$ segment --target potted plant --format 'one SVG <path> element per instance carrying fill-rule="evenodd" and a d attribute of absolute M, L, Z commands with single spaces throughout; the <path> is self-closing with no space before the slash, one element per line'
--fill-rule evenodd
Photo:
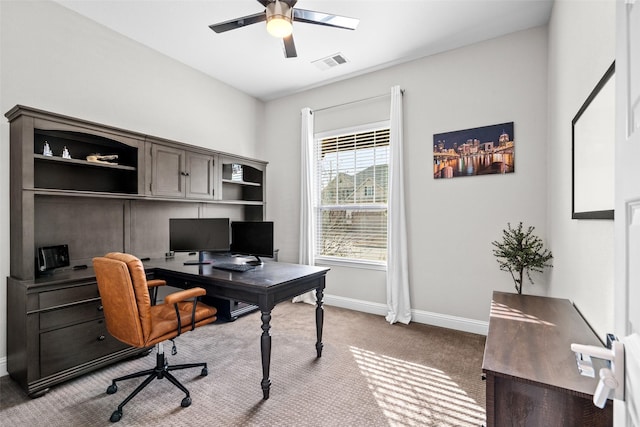
<path fill-rule="evenodd" d="M 522 221 L 518 226 L 513 229 L 508 222 L 508 229 L 503 231 L 503 240 L 491 242 L 494 247 L 493 252 L 497 259 L 501 270 L 509 272 L 512 275 L 518 295 L 522 293 L 522 288 L 525 272 L 531 284 L 534 284 L 529 271 L 543 272 L 544 267 L 553 267 L 549 262 L 553 257 L 551 251 L 545 249 L 542 240 L 533 233 L 535 228 L 531 225 L 524 231 Z"/>

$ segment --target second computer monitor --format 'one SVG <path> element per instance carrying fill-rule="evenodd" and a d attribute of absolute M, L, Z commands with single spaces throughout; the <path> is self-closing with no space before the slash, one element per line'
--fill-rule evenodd
<path fill-rule="evenodd" d="M 273 222 L 267 221 L 235 221 L 231 223 L 231 252 L 235 254 L 248 255 L 256 257 L 256 261 L 249 261 L 250 264 L 262 264 L 260 257 L 273 257 L 274 249 L 274 226 Z"/>

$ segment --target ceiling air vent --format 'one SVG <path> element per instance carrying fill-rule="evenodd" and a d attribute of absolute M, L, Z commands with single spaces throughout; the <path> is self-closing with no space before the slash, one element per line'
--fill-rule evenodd
<path fill-rule="evenodd" d="M 336 53 L 327 57 L 311 62 L 316 65 L 319 69 L 324 70 L 340 65 L 344 64 L 349 61 L 340 53 Z"/>

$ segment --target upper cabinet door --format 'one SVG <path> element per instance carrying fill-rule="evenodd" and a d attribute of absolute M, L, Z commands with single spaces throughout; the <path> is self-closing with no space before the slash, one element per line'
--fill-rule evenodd
<path fill-rule="evenodd" d="M 192 199 L 213 199 L 214 189 L 214 180 L 213 176 L 214 164 L 214 156 L 190 152 L 186 152 L 187 175 L 186 178 L 186 197 Z"/>
<path fill-rule="evenodd" d="M 152 170 L 151 193 L 155 196 L 180 197 L 184 197 L 186 193 L 186 179 L 188 174 L 185 168 L 186 163 L 184 150 L 177 149 L 157 144 L 153 144 L 151 149 L 152 157 Z"/>
<path fill-rule="evenodd" d="M 212 200 L 214 192 L 214 156 L 171 147 L 154 143 L 151 148 L 151 169 L 152 173 L 150 187 L 150 191 L 153 196 L 174 197 L 193 199 Z"/>

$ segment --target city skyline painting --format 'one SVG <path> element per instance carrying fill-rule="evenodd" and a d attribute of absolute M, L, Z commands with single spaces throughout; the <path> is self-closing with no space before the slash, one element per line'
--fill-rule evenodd
<path fill-rule="evenodd" d="M 515 164 L 514 122 L 507 122 L 493 125 L 434 134 L 433 139 L 433 147 L 434 179 L 493 174 L 502 174 L 513 173 Z"/>

